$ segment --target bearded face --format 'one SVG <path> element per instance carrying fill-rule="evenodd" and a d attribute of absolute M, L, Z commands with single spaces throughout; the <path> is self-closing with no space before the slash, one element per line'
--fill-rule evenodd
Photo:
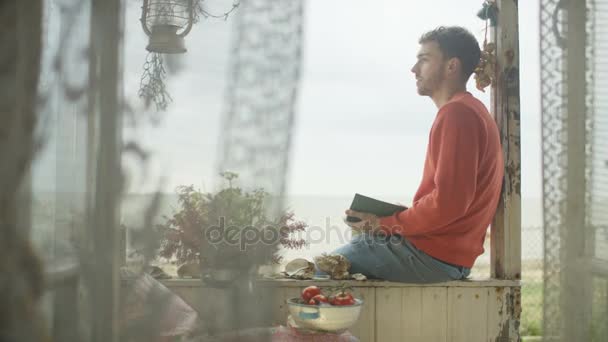
<path fill-rule="evenodd" d="M 414 74 L 416 78 L 416 83 L 417 91 L 420 95 L 427 96 L 432 96 L 435 91 L 437 91 L 446 78 L 447 61 L 444 57 L 437 43 L 432 41 L 421 44 L 417 57 L 417 61 L 411 70 Z"/>

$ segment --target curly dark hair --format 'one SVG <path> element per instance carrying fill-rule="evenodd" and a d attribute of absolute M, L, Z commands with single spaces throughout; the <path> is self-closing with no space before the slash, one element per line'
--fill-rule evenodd
<path fill-rule="evenodd" d="M 480 60 L 481 53 L 478 41 L 467 29 L 457 26 L 451 26 L 447 27 L 441 26 L 423 34 L 419 40 L 420 44 L 431 42 L 433 41 L 437 43 L 445 58 L 457 58 L 461 61 L 463 78 L 466 82 L 477 66 Z"/>

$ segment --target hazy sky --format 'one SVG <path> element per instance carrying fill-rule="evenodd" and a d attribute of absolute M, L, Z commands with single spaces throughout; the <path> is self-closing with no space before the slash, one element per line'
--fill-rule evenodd
<path fill-rule="evenodd" d="M 469 28 L 482 42 L 484 22 L 475 17 L 482 1 L 474 0 L 430 0 L 413 3 L 399 0 L 334 0 L 330 1 L 308 0 L 305 7 L 305 34 L 302 78 L 297 109 L 288 189 L 291 194 L 350 195 L 354 192 L 381 195 L 413 196 L 421 176 L 429 129 L 436 112 L 431 100 L 417 95 L 413 76 L 409 70 L 415 59 L 420 34 L 439 25 L 459 25 Z M 162 173 L 166 176 L 168 189 L 182 183 L 193 183 L 208 188 L 215 170 L 217 137 L 225 87 L 231 22 L 207 20 L 196 25 L 187 39 L 189 51 L 183 58 L 183 70 L 170 78 L 169 89 L 175 101 L 163 118 L 161 128 L 142 130 L 140 135 L 157 151 L 156 170 L 150 174 L 150 180 Z M 538 1 L 520 2 L 521 112 L 522 138 L 522 191 L 524 197 L 540 197 L 540 127 L 538 33 Z M 133 13 L 128 16 L 125 72 L 128 94 L 135 94 L 145 52 L 145 39 L 137 21 L 139 7 L 133 7 Z M 488 104 L 489 95 L 477 92 L 472 81 L 469 89 Z M 215 1 L 210 8 L 220 13 L 225 2 Z"/>
<path fill-rule="evenodd" d="M 440 25 L 460 25 L 470 29 L 482 43 L 484 23 L 475 16 L 481 1 L 433 0 L 412 2 L 384 0 L 380 1 L 308 1 L 304 69 L 290 182 L 292 193 L 329 194 L 351 194 L 355 191 L 372 194 L 413 196 L 421 176 L 429 129 L 437 111 L 430 99 L 416 95 L 414 78 L 409 70 L 415 61 L 419 36 L 425 31 Z M 538 4 L 534 1 L 520 2 L 522 125 L 522 167 L 524 196 L 540 196 L 540 156 L 538 38 Z M 490 96 L 477 91 L 472 80 L 468 89 L 487 103 Z"/>
<path fill-rule="evenodd" d="M 288 193 L 299 195 L 352 195 L 355 191 L 371 195 L 412 197 L 420 181 L 428 134 L 436 109 L 430 99 L 418 96 L 410 69 L 415 60 L 419 35 L 439 25 L 460 25 L 470 29 L 482 42 L 484 23 L 475 16 L 483 1 L 477 0 L 432 0 L 412 2 L 400 0 L 333 0 L 329 1 L 307 0 L 305 7 L 305 33 L 302 75 L 296 111 L 296 121 L 288 182 Z M 126 132 L 127 137 L 136 139 L 153 151 L 149 173 L 132 176 L 129 191 L 145 192 L 154 190 L 161 176 L 165 179 L 165 190 L 170 191 L 180 184 L 194 184 L 205 189 L 211 189 L 217 158 L 217 145 L 225 92 L 232 24 L 230 20 L 201 20 L 186 38 L 188 53 L 178 58 L 182 68 L 169 76 L 168 89 L 174 100 L 167 112 L 160 115 L 160 126 L 147 125 Z M 540 112 L 538 34 L 538 0 L 519 2 L 520 20 L 522 162 L 522 193 L 524 197 L 540 197 Z M 130 101 L 136 104 L 147 39 L 140 27 L 140 1 L 130 1 L 127 12 L 124 63 L 125 92 Z M 230 7 L 231 0 L 206 0 L 210 11 L 221 13 Z M 478 92 L 471 81 L 469 90 L 488 104 L 489 95 Z"/>

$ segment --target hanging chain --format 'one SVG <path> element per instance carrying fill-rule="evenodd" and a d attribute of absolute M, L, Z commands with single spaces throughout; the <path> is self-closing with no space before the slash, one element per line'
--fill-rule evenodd
<path fill-rule="evenodd" d="M 240 4 L 240 0 L 236 0 L 232 5 L 231 9 L 219 15 L 211 13 L 203 8 L 203 2 L 206 0 L 199 0 L 196 4 L 194 10 L 194 22 L 198 22 L 201 16 L 205 18 L 205 19 L 210 18 L 214 18 L 227 20 L 230 14 L 238 8 Z"/>

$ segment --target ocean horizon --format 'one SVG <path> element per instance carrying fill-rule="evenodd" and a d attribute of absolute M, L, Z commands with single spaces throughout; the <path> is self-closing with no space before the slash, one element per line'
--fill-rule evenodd
<path fill-rule="evenodd" d="M 333 251 L 342 245 L 347 243 L 352 235 L 350 228 L 343 222 L 344 210 L 348 208 L 352 200 L 352 196 L 335 195 L 302 195 L 293 194 L 286 196 L 284 206 L 288 210 L 293 212 L 297 220 L 302 221 L 308 224 L 308 230 L 295 236 L 306 240 L 308 244 L 300 250 L 285 250 L 281 252 L 285 259 L 304 258 L 311 260 L 313 256 Z M 523 198 L 522 203 L 522 260 L 538 260 L 543 258 L 542 203 L 540 198 Z M 123 224 L 134 227 L 141 225 L 141 215 L 154 194 L 129 194 L 124 197 L 121 216 Z M 173 209 L 177 208 L 177 194 L 162 194 L 163 202 L 159 211 L 159 219 L 162 219 L 162 215 L 170 215 Z M 412 203 L 411 199 L 401 197 L 393 195 L 373 195 L 369 196 L 388 202 L 404 204 L 408 206 Z M 486 252 L 478 258 L 477 264 L 488 264 L 490 259 L 489 250 L 487 247 Z"/>
<path fill-rule="evenodd" d="M 350 228 L 343 222 L 344 210 L 348 208 L 353 196 L 332 195 L 296 195 L 292 194 L 285 197 L 284 207 L 288 210 L 293 212 L 296 220 L 305 222 L 308 226 L 307 230 L 294 236 L 305 240 L 308 244 L 299 250 L 282 250 L 281 254 L 285 260 L 291 260 L 295 258 L 305 258 L 311 261 L 314 256 L 330 252 L 347 243 L 352 235 Z M 34 221 L 37 225 L 34 230 L 40 232 L 51 229 L 53 222 L 63 221 L 62 216 L 81 211 L 82 201 L 72 200 L 79 197 L 72 194 L 59 194 L 48 192 L 35 194 L 33 213 Z M 543 253 L 542 207 L 541 198 L 523 198 L 522 203 L 522 261 L 542 260 Z M 148 193 L 132 193 L 123 196 L 120 214 L 120 223 L 129 228 L 142 228 L 146 210 L 155 195 Z M 154 218 L 154 223 L 159 223 L 172 214 L 179 207 L 177 194 L 172 193 L 162 193 L 160 207 Z M 399 203 L 409 206 L 412 200 L 389 195 L 385 196 L 368 194 L 378 199 L 393 203 Z M 486 252 L 477 259 L 476 265 L 487 265 L 490 260 L 489 249 L 485 248 Z"/>

